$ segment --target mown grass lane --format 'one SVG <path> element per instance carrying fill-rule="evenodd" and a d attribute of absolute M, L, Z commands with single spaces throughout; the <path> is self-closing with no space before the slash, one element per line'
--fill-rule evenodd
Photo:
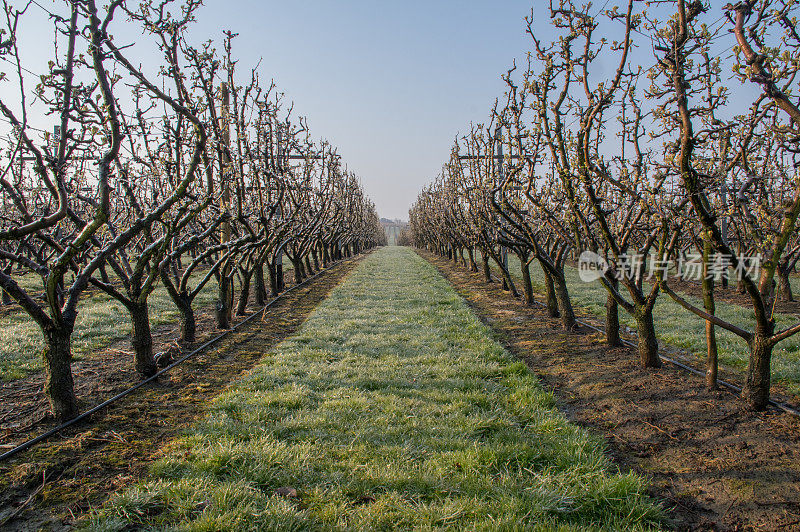
<path fill-rule="evenodd" d="M 127 527 L 177 528 L 191 530 L 294 530 L 457 529 L 461 530 L 544 529 L 631 529 L 657 527 L 662 512 L 645 494 L 646 483 L 634 474 L 617 472 L 599 441 L 565 419 L 525 365 L 506 352 L 433 266 L 406 248 L 389 247 L 372 254 L 320 306 L 296 335 L 265 355 L 262 363 L 218 398 L 193 433 L 169 446 L 164 458 L 155 463 L 147 480 L 115 496 L 91 519 L 90 528 L 117 530 Z"/>

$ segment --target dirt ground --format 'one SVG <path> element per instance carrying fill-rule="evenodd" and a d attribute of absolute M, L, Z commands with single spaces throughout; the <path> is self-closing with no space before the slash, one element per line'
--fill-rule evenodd
<path fill-rule="evenodd" d="M 668 526 L 681 530 L 800 530 L 800 420 L 775 410 L 752 414 L 730 391 L 706 391 L 702 378 L 668 364 L 657 370 L 644 370 L 637 365 L 637 356 L 630 348 L 606 348 L 601 335 L 587 328 L 573 332 L 563 331 L 558 320 L 548 318 L 542 308 L 527 308 L 494 283 L 487 286 L 482 277 L 435 255 L 420 253 L 438 267 L 487 324 L 493 328 L 509 349 L 526 361 L 548 389 L 552 389 L 560 407 L 569 418 L 606 440 L 612 457 L 622 470 L 633 470 L 651 479 L 652 495 L 662 501 L 669 518 Z M 736 374 L 725 376 L 735 382 Z"/>
<path fill-rule="evenodd" d="M 145 387 L 44 443 L 20 454 L 0 466 L 0 530 L 67 530 L 90 509 L 104 502 L 108 495 L 135 481 L 159 454 L 159 448 L 164 442 L 181 434 L 205 411 L 205 405 L 224 390 L 225 386 L 257 363 L 268 350 L 295 332 L 313 310 L 358 262 L 357 258 L 336 265 L 306 285 L 286 295 L 261 316 Z M 0 453 L 55 426 L 47 417 L 41 376 L 32 376 L 0 385 Z M 132 369 L 128 343 L 121 342 L 74 364 L 76 392 L 85 409 L 135 384 L 138 378 Z M 168 349 L 177 336 L 177 323 L 154 331 L 154 351 Z M 218 333 L 211 315 L 198 313 L 198 345 Z"/>

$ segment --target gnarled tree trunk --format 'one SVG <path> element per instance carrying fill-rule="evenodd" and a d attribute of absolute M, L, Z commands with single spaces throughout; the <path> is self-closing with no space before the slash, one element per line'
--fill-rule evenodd
<path fill-rule="evenodd" d="M 557 302 L 562 324 L 565 329 L 572 330 L 576 325 L 576 319 L 569 295 L 565 279 L 563 274 L 552 275 L 554 285 L 555 297 Z"/>
<path fill-rule="evenodd" d="M 768 340 L 774 329 L 774 323 L 770 323 L 767 331 L 757 331 L 748 343 L 750 350 L 749 362 L 747 370 L 747 377 L 742 390 L 742 396 L 750 408 L 757 410 L 764 410 L 768 404 L 771 382 L 771 374 L 770 369 L 773 346 Z"/>
<path fill-rule="evenodd" d="M 650 312 L 642 312 L 635 316 L 637 322 L 638 342 L 638 351 L 643 368 L 657 368 L 661 367 L 661 361 L 658 355 L 658 340 L 656 334 L 651 310 Z"/>
<path fill-rule="evenodd" d="M 503 282 L 502 290 L 510 291 L 515 298 L 519 295 L 516 286 L 511 277 L 510 273 L 506 267 L 498 261 L 494 261 L 497 263 L 500 270 Z"/>
<path fill-rule="evenodd" d="M 44 353 L 45 371 L 45 380 L 44 391 L 49 403 L 52 412 L 58 421 L 66 421 L 76 416 L 78 412 L 77 400 L 74 391 L 74 384 L 71 369 L 71 331 L 55 327 L 47 327 L 43 332 L 46 345 Z"/>
<path fill-rule="evenodd" d="M 186 343 L 193 343 L 196 339 L 196 320 L 192 305 L 192 301 L 189 299 L 188 294 L 181 294 L 179 298 L 175 301 L 176 306 L 178 309 L 180 317 L 180 341 Z"/>
<path fill-rule="evenodd" d="M 264 264 L 262 260 L 255 266 L 254 273 L 254 281 L 255 301 L 257 306 L 261 307 L 267 304 L 267 293 L 264 276 Z"/>
<path fill-rule="evenodd" d="M 482 252 L 482 266 L 484 277 L 486 283 L 492 283 L 491 268 L 489 264 L 489 257 L 486 252 Z"/>
<path fill-rule="evenodd" d="M 152 346 L 153 342 L 149 319 L 149 312 L 147 302 L 143 303 L 134 303 L 130 304 L 129 308 L 132 324 L 132 333 L 131 342 L 134 350 L 135 368 L 142 378 L 148 378 L 156 373 L 157 367 L 154 359 Z"/>
<path fill-rule="evenodd" d="M 239 298 L 238 300 L 236 314 L 239 316 L 245 315 L 250 293 L 252 271 L 248 272 L 241 272 L 241 284 Z"/>
<path fill-rule="evenodd" d="M 316 248 L 312 248 L 311 254 L 313 261 L 314 270 L 316 271 L 320 271 L 320 263 L 318 254 Z"/>
<path fill-rule="evenodd" d="M 555 288 L 552 276 L 544 268 L 543 270 L 545 279 L 546 301 L 548 316 L 555 318 L 560 316 L 558 308 L 558 302 L 555 293 Z"/>
<path fill-rule="evenodd" d="M 327 246 L 323 244 L 321 247 L 323 256 L 322 258 L 323 262 L 323 267 L 327 267 L 330 263 L 332 259 L 331 258 L 331 254 L 329 251 L 328 246 Z"/>
<path fill-rule="evenodd" d="M 294 272 L 294 276 L 295 284 L 299 284 L 303 281 L 305 277 L 302 259 L 298 258 L 293 260 L 292 261 Z"/>
<path fill-rule="evenodd" d="M 267 271 L 269 279 L 270 291 L 272 297 L 278 296 L 280 292 L 278 281 L 277 266 L 271 262 L 267 261 Z"/>
<path fill-rule="evenodd" d="M 232 277 L 223 273 L 219 279 L 219 297 L 217 301 L 215 310 L 217 326 L 220 329 L 229 329 L 231 325 L 233 297 Z"/>
<path fill-rule="evenodd" d="M 474 256 L 474 250 L 472 247 L 468 247 L 470 248 L 467 248 L 467 252 L 469 260 L 469 270 L 472 272 L 477 272 L 478 270 L 477 264 L 476 264 Z"/>
<path fill-rule="evenodd" d="M 776 269 L 778 291 L 784 301 L 794 301 L 792 289 L 789 276 L 789 268 L 779 264 Z"/>

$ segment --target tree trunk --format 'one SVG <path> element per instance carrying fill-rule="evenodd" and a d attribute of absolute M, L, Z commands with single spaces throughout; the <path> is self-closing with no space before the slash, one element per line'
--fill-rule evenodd
<path fill-rule="evenodd" d="M 754 410 L 762 410 L 766 408 L 769 399 L 771 380 L 771 358 L 773 347 L 767 341 L 767 335 L 756 333 L 749 343 L 750 355 L 745 384 L 742 390 L 742 396 L 750 408 Z M 770 325 L 770 329 L 774 329 L 774 325 Z"/>
<path fill-rule="evenodd" d="M 311 255 L 313 263 L 314 269 L 314 271 L 320 271 L 320 266 L 319 257 L 316 248 L 311 249 Z"/>
<path fill-rule="evenodd" d="M 0 291 L 2 294 L 2 305 L 10 305 L 14 302 L 9 293 L 4 290 L 0 289 Z M 14 264 L 10 263 L 3 268 L 3 273 L 10 276 L 12 272 L 13 265 Z"/>
<path fill-rule="evenodd" d="M 280 293 L 278 281 L 277 269 L 277 265 L 273 264 L 268 261 L 267 264 L 267 271 L 269 278 L 270 292 L 272 297 L 277 297 Z"/>
<path fill-rule="evenodd" d="M 307 254 L 304 259 L 305 272 L 307 276 L 312 276 L 315 272 L 311 265 L 309 256 Z"/>
<path fill-rule="evenodd" d="M 43 331 L 46 344 L 44 353 L 45 371 L 45 379 L 44 391 L 47 397 L 51 411 L 57 420 L 61 422 L 66 421 L 76 416 L 78 412 L 77 402 L 74 390 L 74 384 L 71 369 L 71 332 L 58 328 L 49 328 Z"/>
<path fill-rule="evenodd" d="M 485 281 L 487 283 L 492 283 L 491 269 L 489 263 L 489 258 L 488 253 L 482 252 L 482 264 Z"/>
<path fill-rule="evenodd" d="M 245 315 L 250 293 L 251 279 L 253 271 L 241 275 L 242 276 L 239 299 L 237 306 L 236 315 L 241 316 Z"/>
<path fill-rule="evenodd" d="M 501 273 L 503 281 L 503 290 L 510 291 L 513 296 L 517 297 L 519 294 L 509 272 L 502 264 L 498 263 Z"/>
<path fill-rule="evenodd" d="M 714 323 L 710 321 L 705 321 L 705 329 L 707 345 L 706 376 L 706 388 L 713 390 L 717 388 L 718 370 L 718 350 Z M 714 278 L 709 273 L 708 268 L 713 250 L 711 240 L 710 234 L 704 234 L 703 261 L 703 270 L 702 289 L 705 311 L 712 315 L 715 315 L 714 284 Z"/>
<path fill-rule="evenodd" d="M 554 286 L 554 290 L 559 312 L 563 327 L 567 330 L 572 330 L 576 325 L 576 320 L 569 295 L 565 280 L 562 273 L 562 275 L 552 275 Z"/>
<path fill-rule="evenodd" d="M 196 339 L 196 320 L 192 306 L 192 303 L 186 294 L 182 294 L 176 303 L 180 316 L 180 341 L 184 343 L 194 343 Z"/>
<path fill-rule="evenodd" d="M 254 269 L 254 280 L 255 302 L 258 307 L 262 307 L 266 305 L 267 299 L 267 294 L 264 276 L 264 262 L 259 262 Z"/>
<path fill-rule="evenodd" d="M 545 280 L 546 300 L 548 316 L 554 318 L 559 317 L 558 302 L 555 293 L 555 288 L 552 276 L 544 269 L 543 269 Z"/>
<path fill-rule="evenodd" d="M 518 255 L 521 264 L 522 282 L 524 305 L 530 307 L 534 306 L 535 302 L 534 298 L 530 272 L 530 265 L 526 258 Z"/>
<path fill-rule="evenodd" d="M 149 313 L 147 303 L 140 304 L 133 304 L 129 309 L 133 327 L 131 342 L 134 350 L 135 368 L 142 378 L 146 378 L 150 377 L 156 373 L 157 367 L 153 355 L 152 342 L 153 344 L 149 318 Z"/>
<path fill-rule="evenodd" d="M 331 261 L 331 255 L 327 246 L 323 244 L 321 247 L 322 248 L 323 260 L 323 267 L 327 267 Z"/>
<path fill-rule="evenodd" d="M 707 344 L 706 382 L 706 387 L 711 390 L 717 389 L 718 373 L 718 351 L 714 324 L 706 320 L 705 325 Z"/>
<path fill-rule="evenodd" d="M 652 311 L 641 314 L 636 317 L 638 334 L 638 350 L 642 366 L 645 368 L 657 368 L 661 367 L 661 361 L 658 354 L 658 341 L 654 326 Z"/>
<path fill-rule="evenodd" d="M 307 269 L 303 260 L 304 259 L 301 259 L 298 264 L 299 264 L 301 272 L 301 277 L 303 280 L 307 279 L 310 275 L 310 273 Z"/>
<path fill-rule="evenodd" d="M 474 249 L 470 247 L 471 248 L 467 248 L 467 252 L 469 260 L 469 270 L 472 272 L 477 272 L 478 270 L 477 264 L 476 264 L 474 256 Z"/>
<path fill-rule="evenodd" d="M 291 260 L 294 268 L 294 276 L 295 284 L 299 284 L 303 281 L 304 277 L 302 259 Z"/>
<path fill-rule="evenodd" d="M 107 273 L 105 265 L 105 261 L 99 268 L 101 279 L 103 283 L 110 284 L 111 282 Z"/>
<path fill-rule="evenodd" d="M 216 315 L 217 327 L 220 329 L 229 329 L 231 326 L 232 310 L 232 297 L 233 293 L 232 286 L 232 278 L 222 272 L 219 279 L 219 297 L 216 303 Z"/>
<path fill-rule="evenodd" d="M 610 293 L 607 295 L 606 308 L 606 343 L 611 347 L 617 347 L 622 345 L 620 334 L 619 313 L 618 303 Z M 618 285 L 618 280 L 612 276 L 607 277 L 609 282 L 615 289 Z"/>
<path fill-rule="evenodd" d="M 787 302 L 794 301 L 789 275 L 789 269 L 786 267 L 779 264 L 776 269 L 778 289 L 782 299 Z"/>
<path fill-rule="evenodd" d="M 275 265 L 275 281 L 277 289 L 276 295 L 281 292 L 285 291 L 285 274 L 282 260 L 279 264 Z"/>

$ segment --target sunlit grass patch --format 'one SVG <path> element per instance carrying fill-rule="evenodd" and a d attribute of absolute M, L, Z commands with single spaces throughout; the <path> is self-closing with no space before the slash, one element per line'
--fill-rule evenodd
<path fill-rule="evenodd" d="M 619 474 L 605 456 L 603 444 L 569 422 L 555 409 L 552 395 L 543 389 L 524 365 L 504 350 L 433 267 L 405 248 L 387 248 L 368 257 L 315 312 L 296 335 L 265 356 L 261 364 L 214 401 L 206 418 L 152 467 L 150 480 L 118 495 L 92 517 L 90 528 L 113 530 L 142 527 L 200 530 L 239 529 L 297 529 L 346 530 L 405 529 L 491 530 L 529 528 L 552 529 L 640 529 L 656 526 L 662 513 L 645 494 L 645 481 L 633 474 Z M 276 490 L 291 487 L 299 496 L 284 498 Z"/>
<path fill-rule="evenodd" d="M 94 292 L 84 298 L 79 307 L 73 337 L 72 351 L 76 360 L 87 354 L 129 337 L 131 329 L 129 315 L 123 305 L 104 293 Z M 44 342 L 39 328 L 22 309 L 0 316 L 0 382 L 20 378 L 42 368 L 42 357 Z M 152 327 L 177 321 L 179 314 L 163 286 L 159 285 L 149 299 L 150 318 Z M 212 282 L 205 286 L 196 299 L 194 305 L 195 310 L 206 308 L 213 304 L 216 296 L 216 285 Z M 35 291 L 32 275 L 23 277 L 31 290 Z M 199 280 L 203 274 L 197 274 L 194 280 Z"/>
<path fill-rule="evenodd" d="M 654 318 L 657 334 L 661 340 L 686 350 L 699 359 L 704 359 L 706 355 L 705 322 L 679 305 L 666 295 L 660 294 L 654 309 Z M 772 374 L 774 381 L 785 384 L 790 393 L 800 394 L 800 334 L 778 344 L 774 351 L 772 361 Z M 574 304 L 586 309 L 596 316 L 604 319 L 607 291 L 599 282 L 587 283 L 580 280 L 576 268 L 566 266 L 565 271 L 569 293 Z M 717 326 L 718 355 L 720 364 L 733 368 L 742 369 L 747 366 L 749 352 L 747 344 L 739 337 Z M 716 314 L 723 319 L 747 330 L 752 330 L 754 322 L 753 311 L 738 305 L 717 301 Z M 535 261 L 530 267 L 532 280 L 540 293 L 544 293 L 544 276 L 541 268 Z M 796 323 L 798 319 L 794 316 L 775 313 L 779 329 Z M 521 266 L 516 256 L 509 255 L 509 268 L 514 276 L 521 279 Z M 620 323 L 634 331 L 636 326 L 635 320 L 620 309 Z M 704 307 L 701 299 L 684 294 L 684 298 L 700 308 Z"/>

